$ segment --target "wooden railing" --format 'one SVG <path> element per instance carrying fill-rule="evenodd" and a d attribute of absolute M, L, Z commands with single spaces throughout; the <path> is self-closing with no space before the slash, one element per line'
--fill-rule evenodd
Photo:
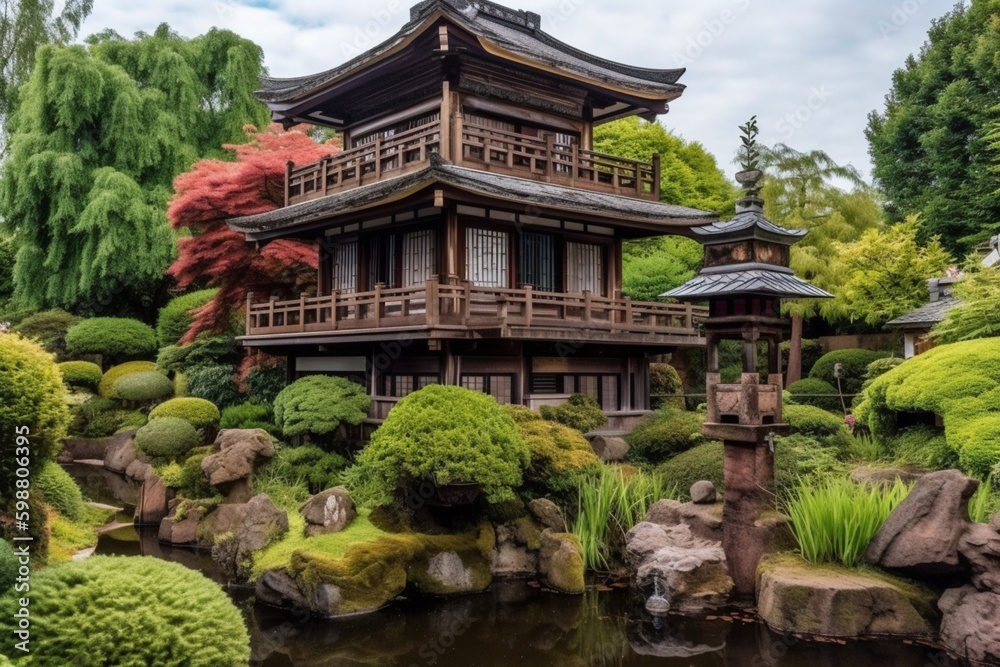
<path fill-rule="evenodd" d="M 422 286 L 403 288 L 376 287 L 372 292 L 340 293 L 316 297 L 303 296 L 296 300 L 253 302 L 252 294 L 247 298 L 246 331 L 247 336 L 301 335 L 395 328 L 428 328 L 445 327 L 475 330 L 494 330 L 501 327 L 601 332 L 612 334 L 648 334 L 698 336 L 698 322 L 707 315 L 707 309 L 686 304 L 636 302 L 627 297 L 611 298 L 585 293 L 555 293 L 535 291 L 531 288 L 507 289 L 476 287 L 469 284 L 443 285 L 432 279 Z"/>
<path fill-rule="evenodd" d="M 432 153 L 443 152 L 459 165 L 586 189 L 654 200 L 658 200 L 660 192 L 660 165 L 658 155 L 649 163 L 626 159 L 580 149 L 579 145 L 556 143 L 552 134 L 546 139 L 496 129 L 465 125 L 459 120 L 454 134 L 455 150 L 442 146 L 440 123 L 429 124 L 341 152 L 317 162 L 298 167 L 287 164 L 285 184 L 285 205 L 296 204 L 426 167 Z"/>

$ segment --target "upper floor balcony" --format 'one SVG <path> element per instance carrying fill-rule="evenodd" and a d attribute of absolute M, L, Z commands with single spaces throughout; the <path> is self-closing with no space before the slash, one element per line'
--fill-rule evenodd
<path fill-rule="evenodd" d="M 346 150 L 315 163 L 299 166 L 288 164 L 285 183 L 285 206 L 326 196 L 421 169 L 429 165 L 431 155 L 437 153 L 460 166 L 593 191 L 658 201 L 660 196 L 660 156 L 647 163 L 582 149 L 575 140 L 559 140 L 563 135 L 548 133 L 542 138 L 498 128 L 466 124 L 459 115 L 444 125 L 437 121 L 388 136 L 375 135 L 372 141 Z"/>

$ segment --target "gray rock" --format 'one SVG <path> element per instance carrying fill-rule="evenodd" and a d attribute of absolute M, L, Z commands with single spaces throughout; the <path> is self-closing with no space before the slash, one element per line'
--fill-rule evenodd
<path fill-rule="evenodd" d="M 442 587 L 455 590 L 471 590 L 473 582 L 473 573 L 471 568 L 466 568 L 457 552 L 440 552 L 431 557 L 428 563 L 427 576 L 439 583 Z"/>
<path fill-rule="evenodd" d="M 160 479 L 155 473 L 151 473 L 143 482 L 140 491 L 139 503 L 136 507 L 134 521 L 136 525 L 159 525 L 168 512 L 169 491 Z"/>
<path fill-rule="evenodd" d="M 922 471 L 905 468 L 884 468 L 878 469 L 858 468 L 851 471 L 851 478 L 855 483 L 873 486 L 888 487 L 893 485 L 898 481 L 911 483 L 928 473 Z"/>
<path fill-rule="evenodd" d="M 145 457 L 139 457 L 132 461 L 127 467 L 125 471 L 125 476 L 133 480 L 140 482 L 144 481 L 146 477 L 153 473 L 153 468 L 147 461 Z"/>
<path fill-rule="evenodd" d="M 525 575 L 536 574 L 538 567 L 537 551 L 530 549 L 519 539 L 517 528 L 506 525 L 499 525 L 495 527 L 496 545 L 491 558 L 491 570 L 494 575 L 511 577 Z"/>
<path fill-rule="evenodd" d="M 174 516 L 168 516 L 163 518 L 160 524 L 158 534 L 158 539 L 162 542 L 174 545 L 189 545 L 197 542 L 197 534 L 199 522 L 199 517 L 197 512 L 190 512 L 180 521 L 175 521 Z"/>
<path fill-rule="evenodd" d="M 938 605 L 943 614 L 940 630 L 940 639 L 950 651 L 972 662 L 994 665 L 1000 664 L 1000 595 L 990 592 L 980 592 L 970 585 L 965 587 L 947 590 L 940 598 Z"/>
<path fill-rule="evenodd" d="M 1000 533 L 1000 511 L 991 517 L 989 523 L 990 528 L 996 532 Z"/>
<path fill-rule="evenodd" d="M 652 504 L 647 511 L 644 521 L 664 525 L 674 525 L 680 523 L 680 516 L 679 511 L 683 504 L 679 501 L 668 499 L 662 499 Z"/>
<path fill-rule="evenodd" d="M 204 458 L 201 467 L 210 484 L 217 487 L 227 495 L 227 502 L 246 502 L 252 492 L 251 482 L 254 469 L 258 464 L 273 457 L 275 453 L 270 435 L 262 429 L 228 429 L 219 432 L 215 442 L 217 452 Z"/>
<path fill-rule="evenodd" d="M 116 434 L 112 436 L 105 450 L 104 459 L 104 465 L 107 469 L 117 473 L 125 473 L 130 463 L 136 459 L 138 454 L 133 445 L 133 440 L 137 429 Z"/>
<path fill-rule="evenodd" d="M 554 532 L 549 529 L 542 531 L 541 540 L 541 548 L 539 554 L 538 569 L 544 583 L 553 588 L 562 592 L 575 594 L 584 592 L 584 565 L 582 551 L 579 544 L 572 535 Z"/>
<path fill-rule="evenodd" d="M 864 562 L 887 569 L 899 571 L 913 577 L 935 577 L 963 572 L 965 567 L 959 556 L 958 548 L 962 535 L 970 525 L 968 514 L 968 502 L 980 483 L 954 469 L 927 474 L 918 480 L 909 496 L 896 508 L 872 540 L 864 555 Z"/>
<path fill-rule="evenodd" d="M 357 515 L 354 503 L 346 488 L 342 487 L 335 487 L 321 492 L 310 498 L 300 509 L 307 523 L 305 530 L 307 536 L 312 536 L 342 531 Z"/>
<path fill-rule="evenodd" d="M 687 525 L 695 536 L 706 540 L 721 541 L 722 537 L 722 521 L 723 503 L 719 502 L 714 504 L 702 505 L 691 503 L 682 503 L 673 500 L 666 499 L 655 502 L 647 511 L 645 521 L 666 526 L 681 524 Z"/>
<path fill-rule="evenodd" d="M 528 506 L 531 513 L 542 527 L 543 529 L 547 528 L 559 533 L 567 532 L 566 524 L 560 509 L 555 503 L 550 500 L 542 498 L 530 501 Z"/>
<path fill-rule="evenodd" d="M 699 481 L 692 485 L 690 492 L 691 499 L 694 504 L 703 505 L 711 505 L 716 503 L 717 497 L 716 488 L 711 481 Z"/>
<path fill-rule="evenodd" d="M 616 462 L 624 460 L 629 451 L 629 446 L 623 437 L 596 434 L 592 434 L 587 436 L 592 448 L 597 456 L 604 462 Z"/>
<path fill-rule="evenodd" d="M 253 554 L 263 549 L 286 534 L 289 529 L 287 513 L 277 508 L 266 494 L 259 494 L 243 505 L 232 505 L 239 509 L 227 510 L 225 514 L 215 518 L 215 527 L 227 522 L 232 525 L 232 530 L 217 534 L 212 552 L 213 559 L 230 578 L 236 580 L 245 580 L 249 574 L 247 567 Z"/>
<path fill-rule="evenodd" d="M 264 573 L 258 582 L 255 589 L 256 600 L 275 607 L 305 609 L 309 606 L 306 598 L 292 577 L 281 570 L 272 570 Z"/>
<path fill-rule="evenodd" d="M 990 592 L 1000 594 L 1000 534 L 989 525 L 985 524 L 972 524 L 963 535 L 959 544 L 959 551 L 961 555 L 969 564 L 971 571 L 971 582 L 979 591 Z"/>
<path fill-rule="evenodd" d="M 845 568 L 811 566 L 802 561 L 782 559 L 778 561 L 766 561 L 760 565 L 757 599 L 758 612 L 764 622 L 777 632 L 848 638 L 891 635 L 900 636 L 932 635 L 935 625 L 932 591 L 914 593 L 911 586 L 901 583 L 897 586 L 889 578 L 872 576 Z"/>

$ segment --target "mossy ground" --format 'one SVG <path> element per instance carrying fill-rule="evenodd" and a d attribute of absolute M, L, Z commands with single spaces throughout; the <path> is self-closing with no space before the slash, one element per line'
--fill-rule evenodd
<path fill-rule="evenodd" d="M 96 546 L 98 539 L 97 529 L 105 524 L 114 516 L 114 511 L 110 509 L 102 509 L 84 504 L 80 519 L 75 521 L 61 515 L 50 508 L 48 512 L 48 516 L 51 535 L 49 546 L 48 563 L 53 564 L 67 562 L 72 559 L 73 554 L 81 550 Z"/>

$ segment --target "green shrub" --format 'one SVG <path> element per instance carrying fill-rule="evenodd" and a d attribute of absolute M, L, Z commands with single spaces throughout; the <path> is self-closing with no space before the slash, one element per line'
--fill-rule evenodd
<path fill-rule="evenodd" d="M 173 395 L 174 387 L 172 382 L 164 375 L 156 370 L 144 372 L 128 374 L 116 381 L 113 390 L 115 395 L 121 400 L 133 402 L 146 402 L 166 399 Z"/>
<path fill-rule="evenodd" d="M 851 568 L 857 564 L 871 540 L 891 513 L 910 492 L 911 486 L 900 481 L 890 488 L 874 485 L 858 485 L 843 478 L 826 480 L 820 483 L 813 481 L 801 484 L 791 495 L 787 502 L 786 512 L 792 520 L 792 528 L 803 557 L 812 563 L 840 563 Z"/>
<path fill-rule="evenodd" d="M 865 374 L 865 382 L 869 382 L 902 364 L 904 359 L 897 357 L 885 357 L 887 358 L 878 359 L 872 362 L 867 366 Z"/>
<path fill-rule="evenodd" d="M 659 363 L 650 365 L 650 393 L 653 397 L 653 409 L 670 406 L 683 410 L 685 406 L 685 400 L 683 396 L 678 396 L 671 398 L 657 397 L 657 395 L 684 394 L 684 389 L 682 380 L 674 367 L 668 364 Z"/>
<path fill-rule="evenodd" d="M 837 388 L 825 381 L 814 378 L 805 378 L 789 385 L 786 389 L 796 404 L 814 406 L 830 412 L 842 412 L 842 405 Z M 828 396 L 815 396 L 827 393 Z"/>
<path fill-rule="evenodd" d="M 209 484 L 201 468 L 202 460 L 215 451 L 213 446 L 193 448 L 182 461 L 170 461 L 156 469 L 165 486 L 176 490 L 178 496 L 188 499 L 203 499 L 211 497 L 217 493 Z"/>
<path fill-rule="evenodd" d="M 628 458 L 639 463 L 658 464 L 699 444 L 705 442 L 700 430 L 706 416 L 702 413 L 681 411 L 673 408 L 666 408 L 646 418 L 625 438 L 629 445 Z"/>
<path fill-rule="evenodd" d="M 79 435 L 89 438 L 100 438 L 109 436 L 121 430 L 136 428 L 146 423 L 146 417 L 141 412 L 124 410 L 118 401 L 99 397 L 94 397 L 81 406 L 80 411 L 82 423 Z"/>
<path fill-rule="evenodd" d="M 134 444 L 138 451 L 151 457 L 161 457 L 175 459 L 182 457 L 199 444 L 199 436 L 197 430 L 186 420 L 175 417 L 160 417 L 151 421 L 136 432 Z"/>
<path fill-rule="evenodd" d="M 36 341 L 47 351 L 53 354 L 58 358 L 63 358 L 66 353 L 66 335 L 69 328 L 80 322 L 81 318 L 59 309 L 54 309 L 29 316 L 13 328 L 14 332 Z"/>
<path fill-rule="evenodd" d="M 276 473 L 286 479 L 302 479 L 306 484 L 310 492 L 314 494 L 337 485 L 338 481 L 338 474 L 346 468 L 347 462 L 345 458 L 335 453 L 327 452 L 315 445 L 306 445 L 297 447 L 281 447 L 272 463 Z"/>
<path fill-rule="evenodd" d="M 206 289 L 178 296 L 169 301 L 158 313 L 156 331 L 159 347 L 174 345 L 185 336 L 194 320 L 192 311 L 205 305 L 217 295 L 219 289 Z"/>
<path fill-rule="evenodd" d="M 0 539 L 0 596 L 7 592 L 14 584 L 18 574 L 19 564 L 12 545 L 6 540 Z"/>
<path fill-rule="evenodd" d="M 69 353 L 76 356 L 96 354 L 115 359 L 122 359 L 148 357 L 156 354 L 157 350 L 156 336 L 154 330 L 144 323 L 131 319 L 106 317 L 85 320 L 69 328 L 66 337 L 66 346 Z"/>
<path fill-rule="evenodd" d="M 234 379 L 234 366 L 213 364 L 192 367 L 185 374 L 187 392 L 189 396 L 206 399 L 221 408 L 233 405 L 240 401 L 241 397 Z"/>
<path fill-rule="evenodd" d="M 149 414 L 150 421 L 168 417 L 174 417 L 186 420 L 196 429 L 201 429 L 217 425 L 221 416 L 217 407 L 209 401 L 200 398 L 188 397 L 170 399 L 155 407 Z"/>
<path fill-rule="evenodd" d="M 6 507 L 6 502 L 13 498 L 18 460 L 29 454 L 28 469 L 33 479 L 45 462 L 53 458 L 66 434 L 71 418 L 65 399 L 66 391 L 57 365 L 51 356 L 36 343 L 15 334 L 0 334 L 0 430 L 3 434 L 0 468 L 0 508 Z"/>
<path fill-rule="evenodd" d="M 283 361 L 275 364 L 254 366 L 246 375 L 245 381 L 247 398 L 251 401 L 259 403 L 272 404 L 277 396 L 287 385 L 286 379 L 287 375 L 286 365 Z"/>
<path fill-rule="evenodd" d="M 32 653 L 18 662 L 33 667 L 99 667 L 105 665 L 154 665 L 158 667 L 246 667 L 250 658 L 249 635 L 242 615 L 218 584 L 181 565 L 149 557 L 97 557 L 47 568 L 32 575 Z M 0 600 L 3 617 L 0 624 L 5 635 L 11 637 L 15 624 L 16 595 L 10 594 Z"/>
<path fill-rule="evenodd" d="M 271 408 L 267 406 L 250 402 L 246 402 L 238 405 L 231 406 L 222 410 L 220 422 L 220 429 L 252 429 L 259 428 L 269 432 L 274 437 L 280 437 L 280 431 L 273 422 L 273 414 Z"/>
<path fill-rule="evenodd" d="M 592 431 L 606 423 L 607 418 L 597 401 L 587 394 L 573 394 L 566 403 L 558 407 L 542 406 L 540 411 L 543 418 L 564 424 L 585 433 Z"/>
<path fill-rule="evenodd" d="M 543 419 L 540 414 L 519 406 L 504 406 L 505 410 L 514 418 L 518 435 L 530 451 L 530 466 L 524 471 L 525 488 L 521 490 L 532 496 L 545 496 L 562 503 L 575 501 L 581 476 L 591 476 L 601 467 L 601 462 L 581 432 L 565 425 Z"/>
<path fill-rule="evenodd" d="M 316 375 L 299 379 L 281 391 L 274 401 L 274 414 L 275 422 L 285 435 L 291 437 L 305 435 L 316 437 L 332 436 L 342 424 L 358 425 L 367 418 L 371 400 L 364 387 L 339 377 Z"/>
<path fill-rule="evenodd" d="M 155 363 L 144 361 L 134 361 L 118 365 L 111 368 L 103 375 L 98 385 L 98 392 L 101 397 L 108 398 L 117 398 L 114 389 L 117 382 L 124 377 L 131 374 L 153 372 L 158 369 Z"/>
<path fill-rule="evenodd" d="M 521 484 L 522 471 L 529 463 L 528 447 L 520 440 L 513 418 L 489 395 L 454 386 L 430 385 L 408 395 L 395 406 L 359 456 L 358 461 L 374 481 L 378 496 L 387 503 L 397 496 L 397 492 L 429 478 L 441 484 L 456 482 L 474 482 L 480 484 L 488 502 L 497 503 L 514 498 L 513 489 Z"/>
<path fill-rule="evenodd" d="M 96 390 L 103 374 L 101 368 L 95 363 L 83 361 L 68 361 L 59 364 L 59 368 L 65 383 L 74 387 L 84 387 L 90 389 Z"/>
<path fill-rule="evenodd" d="M 837 380 L 834 376 L 835 365 L 839 363 L 842 365 L 840 384 L 844 394 L 855 394 L 860 392 L 866 375 L 869 364 L 877 360 L 890 356 L 887 352 L 874 351 L 857 349 L 847 349 L 830 352 L 822 356 L 815 364 L 810 372 L 809 377 L 826 381 L 833 386 L 837 386 Z"/>
<path fill-rule="evenodd" d="M 166 371 L 185 372 L 198 366 L 215 365 L 234 365 L 240 362 L 244 353 L 243 349 L 239 342 L 232 336 L 201 336 L 193 342 L 184 346 L 169 345 L 161 349 L 157 357 L 157 364 Z"/>
<path fill-rule="evenodd" d="M 34 482 L 33 486 L 40 492 L 45 502 L 51 506 L 64 516 L 72 520 L 78 520 L 82 515 L 84 507 L 84 501 L 82 493 L 79 487 L 70 475 L 56 461 L 46 461 Z"/>
<path fill-rule="evenodd" d="M 959 461 L 962 469 L 969 474 L 982 479 L 987 479 L 996 465 L 1000 462 L 1000 413 L 988 413 L 975 418 L 964 421 L 962 425 L 954 430 L 950 443 L 957 447 L 959 454 Z"/>
<path fill-rule="evenodd" d="M 948 444 L 942 430 L 926 426 L 918 426 L 903 430 L 895 437 L 888 441 L 887 447 L 895 463 L 902 465 L 914 465 L 934 470 L 959 468 L 958 452 Z"/>
<path fill-rule="evenodd" d="M 845 425 L 843 416 L 834 414 L 810 405 L 790 405 L 783 408 L 783 420 L 790 424 L 790 433 L 795 434 L 800 434 L 812 437 L 820 441 L 825 445 L 839 448 L 845 452 L 850 444 L 850 433 Z"/>
<path fill-rule="evenodd" d="M 687 495 L 691 487 L 696 481 L 706 480 L 711 482 L 719 489 L 723 489 L 723 443 L 715 441 L 711 441 L 692 448 L 675 456 L 658 467 L 657 471 L 663 478 L 666 484 L 675 486 L 682 495 Z"/>

